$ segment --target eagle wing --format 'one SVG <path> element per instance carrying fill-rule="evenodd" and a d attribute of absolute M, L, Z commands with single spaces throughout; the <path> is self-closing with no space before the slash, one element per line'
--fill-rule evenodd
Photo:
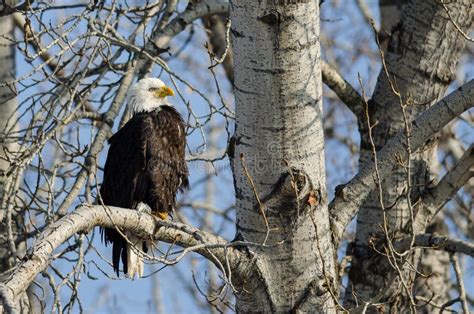
<path fill-rule="evenodd" d="M 147 185 L 146 203 L 151 207 L 152 211 L 166 214 L 175 208 L 177 190 L 182 190 L 188 187 L 188 169 L 185 160 L 185 130 L 184 123 L 180 115 L 172 107 L 162 106 L 161 111 L 152 117 L 154 120 L 153 124 L 160 127 L 149 134 L 149 138 L 147 150 L 147 167 L 146 171 L 149 184 Z"/>
<path fill-rule="evenodd" d="M 144 199 L 147 189 L 146 171 L 147 163 L 147 132 L 150 122 L 145 115 L 138 114 L 131 119 L 115 134 L 109 139 L 110 145 L 104 169 L 104 176 L 102 185 L 100 191 L 99 202 L 107 205 L 128 208 L 136 208 L 138 201 Z M 127 269 L 126 242 L 116 229 L 110 228 L 101 228 L 102 238 L 106 245 L 112 243 L 113 247 L 112 258 L 114 269 L 118 276 L 120 259 L 122 259 L 125 271 Z"/>

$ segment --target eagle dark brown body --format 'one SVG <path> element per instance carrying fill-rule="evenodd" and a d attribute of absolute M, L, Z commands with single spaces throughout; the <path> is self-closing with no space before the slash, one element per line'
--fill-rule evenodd
<path fill-rule="evenodd" d="M 149 112 L 136 113 L 130 121 L 109 139 L 110 146 L 104 169 L 104 177 L 100 192 L 102 201 L 106 205 L 135 209 L 141 201 L 149 206 L 152 212 L 162 217 L 174 209 L 176 202 L 176 193 L 188 187 L 188 169 L 185 160 L 185 148 L 186 142 L 184 121 L 178 112 L 171 106 L 163 105 L 157 109 Z M 117 230 L 109 228 L 102 228 L 102 238 L 106 245 L 111 243 L 113 247 L 112 260 L 115 273 L 119 274 L 120 259 L 122 260 L 124 273 L 127 273 L 127 243 Z"/>

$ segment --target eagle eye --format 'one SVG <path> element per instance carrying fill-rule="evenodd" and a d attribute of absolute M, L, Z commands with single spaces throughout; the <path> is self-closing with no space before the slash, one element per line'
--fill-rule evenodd
<path fill-rule="evenodd" d="M 152 87 L 148 89 L 150 92 L 154 92 L 158 90 L 158 88 L 154 87 Z"/>

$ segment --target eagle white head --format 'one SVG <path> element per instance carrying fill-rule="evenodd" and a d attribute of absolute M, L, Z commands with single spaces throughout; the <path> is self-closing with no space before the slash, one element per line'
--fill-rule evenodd
<path fill-rule="evenodd" d="M 150 112 L 157 109 L 163 105 L 170 105 L 166 98 L 168 96 L 174 96 L 174 93 L 172 89 L 164 84 L 164 82 L 157 78 L 144 78 L 139 81 L 132 86 L 129 93 L 129 105 L 132 106 L 133 114 L 144 112 Z"/>

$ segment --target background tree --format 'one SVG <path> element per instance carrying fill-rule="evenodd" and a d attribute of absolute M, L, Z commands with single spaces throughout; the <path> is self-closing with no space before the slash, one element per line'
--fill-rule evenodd
<path fill-rule="evenodd" d="M 18 131 L 18 126 L 14 122 L 17 118 L 17 106 L 15 77 L 16 69 L 15 58 L 16 54 L 15 45 L 15 36 L 14 31 L 16 15 L 12 12 L 0 17 L 0 74 L 0 80 L 3 84 L 0 88 L 0 129 L 12 132 Z M 10 190 L 11 184 L 18 185 L 19 182 L 11 180 L 6 180 L 5 176 L 0 176 L 0 196 L 2 196 L 0 232 L 1 236 L 0 241 L 0 280 L 5 280 L 10 273 L 9 271 L 16 263 L 19 256 L 24 256 L 25 252 L 25 239 L 19 235 L 25 232 L 23 216 L 23 211 L 14 207 L 10 199 L 3 197 L 4 190 Z M 18 145 L 14 139 L 2 137 L 0 155 L 0 170 L 2 173 L 9 168 L 14 161 L 10 158 L 9 154 L 18 150 Z M 28 306 L 26 292 L 21 299 L 21 305 L 25 310 Z M 15 5 L 17 1 L 6 1 L 10 5 Z"/>
<path fill-rule="evenodd" d="M 3 272 L 1 293 L 4 309 L 20 312 L 19 300 L 39 311 L 115 310 L 194 310 L 254 312 L 423 311 L 450 309 L 469 311 L 473 286 L 462 281 L 473 275 L 461 269 L 472 266 L 472 181 L 472 103 L 474 92 L 471 34 L 474 11 L 469 0 L 447 3 L 435 0 L 362 2 L 316 1 L 189 1 L 56 3 L 40 2 L 2 5 L 2 19 L 16 18 L 17 40 L 6 34 L 1 39 L 15 46 L 19 65 L 8 72 L 14 79 L 2 78 L 1 88 L 17 85 L 8 119 L 3 115 L 3 144 L 20 143 L 17 147 L 3 149 L 2 186 L 3 237 L 10 244 L 7 253 L 14 257 Z M 159 221 L 146 214 L 97 204 L 97 187 L 101 180 L 105 140 L 130 118 L 125 96 L 132 82 L 147 75 L 158 76 L 174 86 L 178 96 L 174 102 L 187 121 L 188 159 L 191 170 L 191 191 L 180 196 L 180 207 L 172 221 Z M 95 238 L 94 225 L 130 230 L 147 237 L 153 235 L 159 242 L 146 257 L 152 279 L 114 281 L 108 254 Z M 89 291 L 94 283 L 100 297 L 93 297 Z M 381 19 L 377 24 L 371 18 L 378 9 Z M 148 289 L 152 291 L 146 299 L 137 295 Z M 21 241 L 27 244 L 26 254 L 19 249 Z M 28 303 L 23 296 L 28 287 L 31 292 Z"/>

